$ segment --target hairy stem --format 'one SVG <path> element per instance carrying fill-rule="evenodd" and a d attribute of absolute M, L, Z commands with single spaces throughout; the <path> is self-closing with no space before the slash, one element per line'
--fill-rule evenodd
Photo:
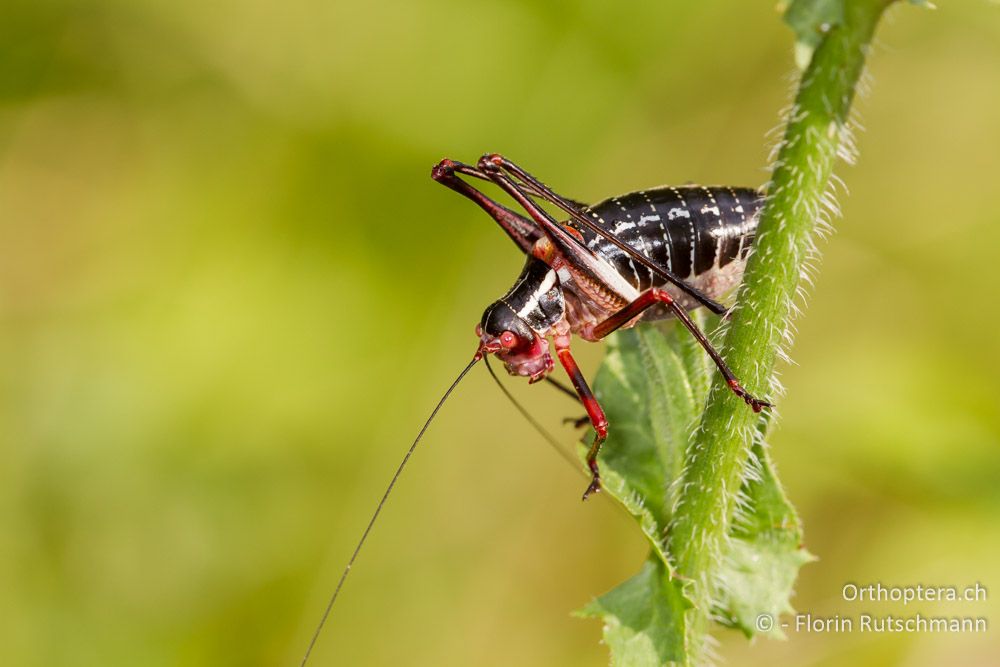
<path fill-rule="evenodd" d="M 845 0 L 843 22 L 827 30 L 802 77 L 767 188 L 768 198 L 761 215 L 753 254 L 750 258 L 724 342 L 727 360 L 748 391 L 763 397 L 774 395 L 773 368 L 780 349 L 789 336 L 788 322 L 795 309 L 794 301 L 801 274 L 813 247 L 813 236 L 825 206 L 833 205 L 827 189 L 838 152 L 851 149 L 846 137 L 849 112 L 874 30 L 890 0 Z M 688 451 L 677 504 L 668 537 L 670 556 L 695 606 L 688 614 L 687 652 L 700 662 L 714 595 L 714 583 L 759 418 L 717 377 L 698 430 Z"/>

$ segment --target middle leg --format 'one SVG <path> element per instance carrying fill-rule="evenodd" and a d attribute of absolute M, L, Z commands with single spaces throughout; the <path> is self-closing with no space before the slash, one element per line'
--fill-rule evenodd
<path fill-rule="evenodd" d="M 602 338 L 625 325 L 656 304 L 665 304 L 689 331 L 707 352 L 723 376 L 731 390 L 748 404 L 756 413 L 765 408 L 773 407 L 771 403 L 757 398 L 745 390 L 718 352 L 704 334 L 690 318 L 685 310 L 662 288 L 650 288 L 620 310 L 595 326 L 593 330 L 594 337 Z"/>

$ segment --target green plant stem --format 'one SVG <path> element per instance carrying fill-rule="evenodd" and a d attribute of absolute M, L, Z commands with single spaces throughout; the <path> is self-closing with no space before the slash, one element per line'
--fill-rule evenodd
<path fill-rule="evenodd" d="M 879 19 L 891 0 L 846 0 L 843 23 L 829 28 L 803 74 L 767 190 L 769 196 L 761 215 L 754 251 L 736 301 L 741 305 L 732 316 L 725 339 L 726 360 L 747 389 L 756 395 L 772 395 L 772 370 L 794 309 L 793 301 L 823 205 L 833 167 L 846 131 L 850 107 L 872 35 Z M 678 500 L 668 538 L 670 555 L 695 606 L 688 614 L 687 652 L 698 661 L 713 603 L 713 576 L 720 564 L 758 417 L 718 379 L 713 386 L 701 424 L 688 451 Z"/>

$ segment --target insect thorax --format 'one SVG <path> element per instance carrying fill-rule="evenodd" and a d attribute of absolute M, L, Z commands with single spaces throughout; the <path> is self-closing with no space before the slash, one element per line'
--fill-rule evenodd
<path fill-rule="evenodd" d="M 488 307 L 484 313 L 481 324 L 483 332 L 497 337 L 506 329 L 522 335 L 527 333 L 514 328 L 525 326 L 538 335 L 544 336 L 564 317 L 565 309 L 564 296 L 555 271 L 540 260 L 529 256 L 521 273 L 510 290 L 502 297 Z"/>

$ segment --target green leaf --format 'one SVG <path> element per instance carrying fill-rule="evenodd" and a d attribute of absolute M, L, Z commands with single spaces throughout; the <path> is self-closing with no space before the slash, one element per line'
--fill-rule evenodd
<path fill-rule="evenodd" d="M 663 535 L 670 518 L 669 484 L 680 475 L 689 435 L 695 424 L 709 384 L 705 378 L 705 354 L 699 349 L 692 349 L 688 334 L 669 325 L 645 325 L 617 333 L 608 340 L 607 354 L 595 378 L 594 389 L 611 425 L 600 459 L 604 491 L 620 503 L 637 519 L 652 548 L 669 569 L 669 563 L 664 550 Z"/>
<path fill-rule="evenodd" d="M 796 34 L 795 55 L 796 63 L 800 69 L 805 69 L 811 59 L 813 52 L 826 33 L 835 26 L 844 23 L 844 9 L 843 0 L 792 0 L 785 9 L 783 18 Z"/>
<path fill-rule="evenodd" d="M 663 539 L 672 506 L 669 490 L 671 482 L 680 475 L 689 438 L 708 390 L 705 355 L 684 331 L 669 325 L 644 325 L 616 333 L 608 339 L 607 354 L 595 378 L 594 390 L 609 420 L 609 435 L 601 454 L 603 492 L 615 499 L 636 519 L 652 550 L 639 573 L 578 612 L 578 616 L 600 618 L 604 623 L 604 639 L 611 652 L 613 666 L 654 666 L 684 661 L 684 615 L 691 604 L 684 595 L 677 580 L 673 578 Z"/>
<path fill-rule="evenodd" d="M 684 597 L 676 580 L 671 579 L 662 561 L 652 556 L 645 563 L 639 573 L 608 593 L 595 600 L 576 614 L 581 617 L 600 618 L 605 622 L 603 633 L 605 643 L 609 646 L 612 657 L 611 664 L 616 667 L 657 667 L 669 662 L 681 662 L 685 661 L 683 620 L 684 613 L 690 604 Z"/>
<path fill-rule="evenodd" d="M 794 613 L 789 601 L 799 568 L 815 558 L 801 546 L 802 532 L 798 517 L 775 476 L 768 453 L 762 441 L 758 439 L 753 448 L 754 478 L 744 482 L 742 490 L 748 506 L 744 511 L 737 511 L 721 567 L 716 577 L 720 592 L 716 616 L 726 624 L 739 629 L 749 638 L 759 631 L 757 620 L 762 614 L 776 620 L 768 634 L 777 637 L 784 637 L 777 620 L 780 615 Z"/>
<path fill-rule="evenodd" d="M 600 456 L 605 491 L 634 516 L 651 546 L 650 556 L 639 573 L 578 612 L 580 616 L 601 618 L 614 665 L 656 665 L 685 661 L 685 612 L 692 606 L 665 553 L 664 536 L 675 503 L 670 490 L 681 475 L 684 457 L 716 368 L 694 338 L 681 326 L 671 323 L 641 325 L 609 337 L 606 357 L 595 378 L 595 392 L 609 419 L 609 436 Z M 725 561 L 716 576 L 721 591 L 715 616 L 751 635 L 756 618 L 761 613 L 779 614 L 791 610 L 788 601 L 799 566 L 811 557 L 800 547 L 801 535 L 798 519 L 774 475 L 762 443 L 754 448 L 758 463 L 742 490 L 747 506 L 734 523 Z M 707 324 L 703 313 L 691 313 L 703 330 Z"/>

